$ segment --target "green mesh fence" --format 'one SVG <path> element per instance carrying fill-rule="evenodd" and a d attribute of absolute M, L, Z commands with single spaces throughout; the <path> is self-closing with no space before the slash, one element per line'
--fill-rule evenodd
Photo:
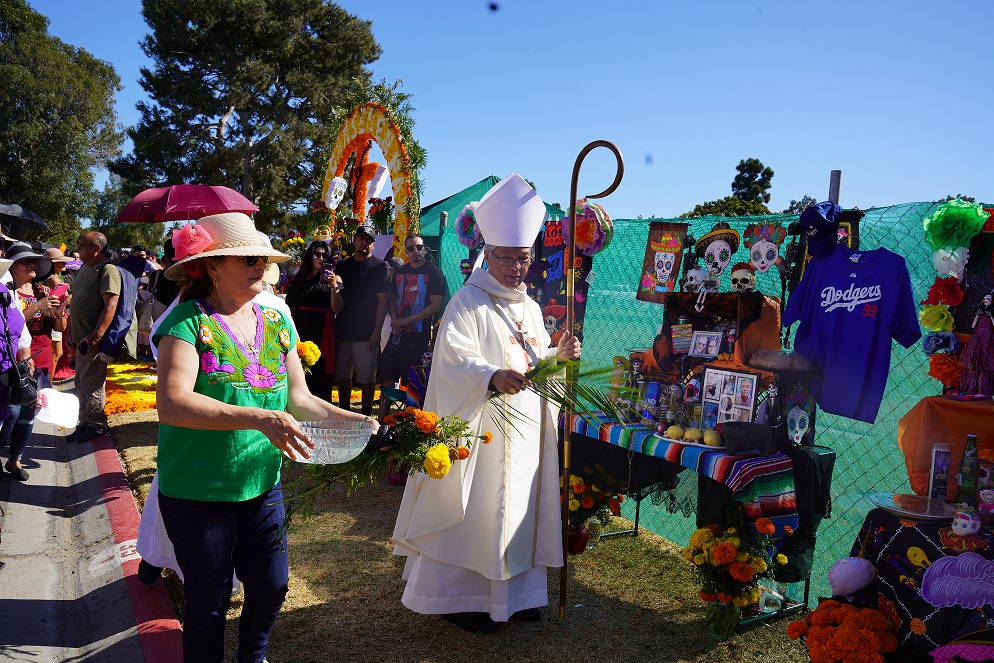
<path fill-rule="evenodd" d="M 928 376 L 928 362 L 918 343 L 908 350 L 892 342 L 891 369 L 878 420 L 871 425 L 818 411 L 816 444 L 834 449 L 837 456 L 832 485 L 832 516 L 820 526 L 811 583 L 812 596 L 828 596 L 827 571 L 837 559 L 848 556 L 866 513 L 873 507 L 865 497 L 874 492 L 910 492 L 903 455 L 897 444 L 897 421 L 921 399 L 941 392 L 940 384 Z M 615 219 L 615 236 L 609 247 L 595 257 L 584 322 L 584 363 L 593 366 L 608 365 L 615 355 L 626 355 L 630 349 L 650 346 L 664 314 L 662 306 L 635 300 L 650 222 L 667 220 L 690 223 L 693 236 L 702 237 L 720 220 L 727 222 L 742 235 L 747 225 L 760 221 L 780 222 L 785 228 L 799 217 L 795 215 L 772 215 L 757 217 L 678 219 Z M 935 277 L 929 245 L 924 241 L 923 219 L 937 207 L 937 203 L 909 203 L 890 207 L 869 209 L 860 223 L 860 246 L 865 249 L 885 247 L 906 258 L 916 301 L 924 299 Z M 694 518 L 670 512 L 644 499 L 639 524 L 681 546 L 686 544 L 696 526 Z M 439 261 L 453 293 L 463 281 L 458 262 L 468 254 L 450 229 L 440 237 Z M 757 289 L 775 297 L 781 295 L 779 272 L 773 268 L 765 274 L 757 274 Z M 731 263 L 749 259 L 745 248 L 740 246 Z M 729 274 L 727 269 L 720 290 L 729 291 Z M 626 517 L 634 518 L 634 507 L 626 502 Z M 796 598 L 800 586 L 791 586 L 789 594 Z M 683 488 L 697 483 L 683 480 Z"/>

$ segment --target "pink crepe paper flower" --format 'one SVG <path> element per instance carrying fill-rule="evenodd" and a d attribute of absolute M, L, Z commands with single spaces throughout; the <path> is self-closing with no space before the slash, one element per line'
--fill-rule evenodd
<path fill-rule="evenodd" d="M 176 260 L 181 260 L 189 256 L 199 254 L 209 247 L 214 240 L 205 228 L 189 223 L 181 228 L 173 232 L 172 240 L 172 244 L 174 248 Z"/>

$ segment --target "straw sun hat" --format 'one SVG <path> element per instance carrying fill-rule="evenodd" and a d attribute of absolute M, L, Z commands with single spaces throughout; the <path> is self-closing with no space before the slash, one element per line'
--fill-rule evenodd
<path fill-rule="evenodd" d="M 272 248 L 268 243 L 263 243 L 251 219 L 243 213 L 229 212 L 204 217 L 173 232 L 172 243 L 176 253 L 177 261 L 166 270 L 165 275 L 168 279 L 179 280 L 185 272 L 184 264 L 201 258 L 227 256 L 261 256 L 266 258 L 268 263 L 276 263 L 288 260 L 289 256 Z"/>

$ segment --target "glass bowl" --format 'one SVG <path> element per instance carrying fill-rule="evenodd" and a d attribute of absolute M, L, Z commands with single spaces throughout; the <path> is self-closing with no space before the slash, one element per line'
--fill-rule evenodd
<path fill-rule="evenodd" d="M 301 429 L 315 444 L 315 448 L 309 452 L 310 458 L 297 457 L 298 462 L 313 464 L 335 464 L 348 462 L 360 454 L 366 447 L 372 435 L 378 428 L 378 424 L 369 420 L 353 421 L 321 420 L 323 421 L 307 421 L 299 422 Z"/>

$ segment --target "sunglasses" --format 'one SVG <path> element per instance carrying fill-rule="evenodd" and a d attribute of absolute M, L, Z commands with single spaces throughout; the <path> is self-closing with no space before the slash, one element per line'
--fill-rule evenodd
<path fill-rule="evenodd" d="M 266 258 L 262 256 L 243 256 L 242 258 L 246 266 L 251 267 L 255 267 L 260 260 L 267 262 Z"/>
<path fill-rule="evenodd" d="M 424 250 L 426 246 L 422 245 L 414 245 L 412 246 L 405 246 L 406 252 L 411 253 Z"/>
<path fill-rule="evenodd" d="M 313 256 L 319 258 L 325 258 L 329 255 L 328 254 L 327 252 L 315 252 L 314 251 Z"/>

